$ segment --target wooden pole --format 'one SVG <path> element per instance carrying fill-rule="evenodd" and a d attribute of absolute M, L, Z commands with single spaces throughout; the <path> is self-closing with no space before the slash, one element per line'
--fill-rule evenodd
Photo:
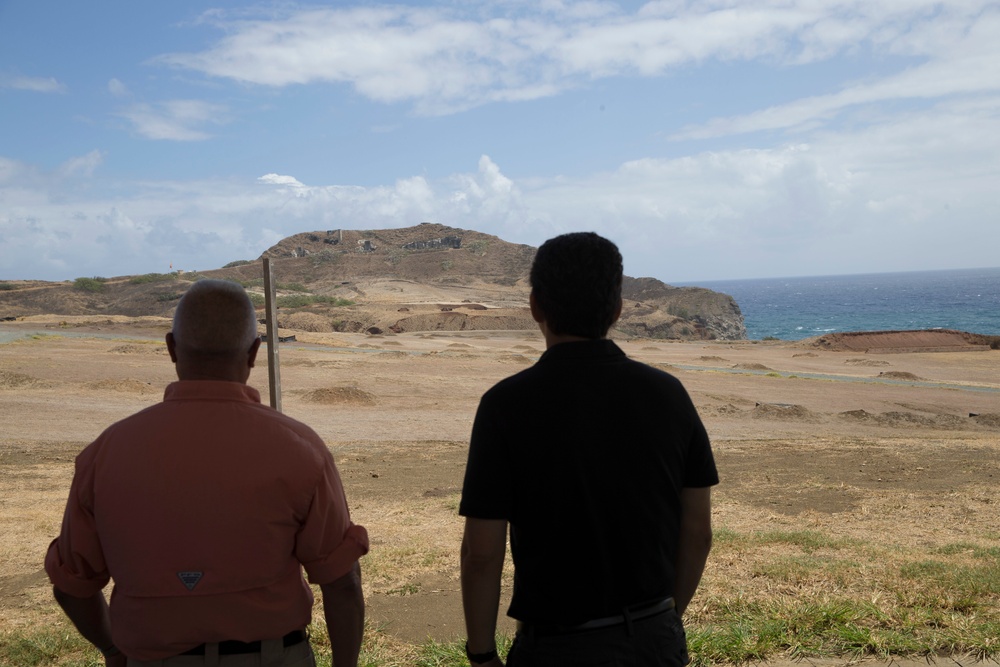
<path fill-rule="evenodd" d="M 276 288 L 272 278 L 269 258 L 265 257 L 263 261 L 267 347 L 267 354 L 269 382 L 270 406 L 281 412 L 281 393 L 279 355 L 278 349 L 279 345 L 279 336 L 277 323 Z"/>

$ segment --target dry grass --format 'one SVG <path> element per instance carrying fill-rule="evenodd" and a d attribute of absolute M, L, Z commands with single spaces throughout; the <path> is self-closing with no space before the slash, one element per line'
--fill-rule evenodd
<path fill-rule="evenodd" d="M 996 394 L 851 382 L 778 381 L 748 372 L 722 373 L 718 364 L 758 364 L 784 372 L 843 372 L 852 353 L 796 355 L 780 346 L 643 345 L 625 350 L 682 375 L 714 438 L 722 483 L 713 494 L 716 540 L 702 586 L 687 616 L 692 655 L 699 665 L 809 656 L 1000 655 L 1000 526 L 995 519 L 1000 502 L 1000 431 L 994 419 L 965 419 L 962 412 L 996 415 Z M 515 337 L 476 340 L 475 355 L 451 348 L 455 335 L 400 336 L 391 340 L 399 354 L 372 352 L 368 338 L 338 339 L 336 348 L 313 350 L 290 347 L 282 351 L 285 412 L 312 425 L 333 449 L 356 521 L 368 527 L 373 547 L 362 563 L 369 618 L 362 664 L 383 667 L 402 665 L 464 665 L 457 561 L 462 523 L 456 512 L 469 430 L 477 399 L 493 382 L 520 369 L 537 350 Z M 58 529 L 76 452 L 112 421 L 156 401 L 172 370 L 165 356 L 144 355 L 136 342 L 46 337 L 0 348 L 0 531 L 7 538 L 0 546 L 0 665 L 97 665 L 97 656 L 71 630 L 55 606 L 40 567 L 45 548 Z M 950 377 L 984 384 L 998 376 L 995 356 L 894 356 L 922 377 Z M 328 664 L 324 629 L 316 625 L 313 633 L 321 664 Z M 843 419 L 839 413 L 864 410 L 872 419 Z M 266 374 L 258 370 L 253 381 L 266 397 Z M 503 595 L 509 596 L 511 572 L 508 558 Z M 132 391 L 113 391 L 124 377 Z M 158 390 L 140 394 L 139 382 Z M 754 411 L 756 402 L 779 408 Z"/>

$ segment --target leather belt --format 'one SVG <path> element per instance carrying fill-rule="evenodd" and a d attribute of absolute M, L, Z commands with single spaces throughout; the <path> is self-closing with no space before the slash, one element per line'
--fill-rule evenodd
<path fill-rule="evenodd" d="M 260 653 L 262 646 L 262 641 L 243 642 L 235 640 L 226 640 L 218 643 L 219 648 L 218 655 L 230 655 Z M 295 630 L 285 635 L 282 639 L 283 646 L 286 648 L 296 645 L 309 638 L 305 630 Z M 181 655 L 205 655 L 206 651 L 206 644 L 202 644 L 180 654 Z"/>
<path fill-rule="evenodd" d="M 539 637 L 571 634 L 612 627 L 656 616 L 674 609 L 676 604 L 671 596 L 664 599 L 650 603 L 644 603 L 628 607 L 620 614 L 591 620 L 577 625 L 540 625 L 522 622 L 518 622 L 517 627 L 518 631 Z"/>

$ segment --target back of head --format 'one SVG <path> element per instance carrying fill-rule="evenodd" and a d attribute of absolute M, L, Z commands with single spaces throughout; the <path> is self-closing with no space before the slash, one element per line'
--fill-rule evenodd
<path fill-rule="evenodd" d="M 548 240 L 538 249 L 531 269 L 530 280 L 535 301 L 545 317 L 546 325 L 553 333 L 594 339 L 605 337 L 616 319 L 621 302 L 623 267 L 621 254 L 614 243 L 592 232 L 581 232 L 562 235 Z"/>
<path fill-rule="evenodd" d="M 205 279 L 194 283 L 181 299 L 175 311 L 173 323 L 173 338 L 178 350 L 189 356 L 224 358 L 245 355 L 257 337 L 256 312 L 246 292 L 240 285 L 227 281 Z"/>

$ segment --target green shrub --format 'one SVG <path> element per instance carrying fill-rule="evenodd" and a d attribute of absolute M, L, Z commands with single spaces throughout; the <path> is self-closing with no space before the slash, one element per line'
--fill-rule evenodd
<path fill-rule="evenodd" d="M 7 291 L 16 290 L 17 286 L 11 283 L 4 282 L 0 282 L 0 291 Z"/>
<path fill-rule="evenodd" d="M 100 292 L 104 290 L 105 286 L 106 278 L 96 276 L 92 278 L 82 277 L 75 279 L 72 287 L 77 290 L 91 292 Z"/>
<path fill-rule="evenodd" d="M 148 273 L 132 277 L 129 281 L 130 284 L 142 284 L 166 281 L 175 280 L 177 275 L 173 273 L 162 274 L 164 273 Z"/>
<path fill-rule="evenodd" d="M 290 295 L 277 297 L 277 306 L 280 308 L 300 308 L 319 303 L 337 307 L 353 305 L 354 301 L 326 295 L 302 295 Z"/>
<path fill-rule="evenodd" d="M 485 255 L 487 249 L 489 245 L 489 240 L 481 239 L 469 243 L 464 247 L 472 253 L 480 256 Z"/>
<path fill-rule="evenodd" d="M 251 260 L 235 260 L 224 265 L 222 268 L 233 268 L 247 265 L 253 263 Z"/>
<path fill-rule="evenodd" d="M 667 309 L 668 314 L 672 315 L 679 318 L 687 320 L 692 320 L 690 312 L 687 308 L 674 304 L 670 304 Z"/>
<path fill-rule="evenodd" d="M 308 258 L 311 264 L 314 268 L 326 263 L 334 263 L 338 261 L 341 253 L 342 254 L 348 251 L 334 251 L 330 249 L 325 249 L 319 252 L 309 255 Z"/>
<path fill-rule="evenodd" d="M 172 301 L 178 299 L 182 296 L 182 293 L 160 293 L 155 296 L 157 302 L 165 302 Z"/>

